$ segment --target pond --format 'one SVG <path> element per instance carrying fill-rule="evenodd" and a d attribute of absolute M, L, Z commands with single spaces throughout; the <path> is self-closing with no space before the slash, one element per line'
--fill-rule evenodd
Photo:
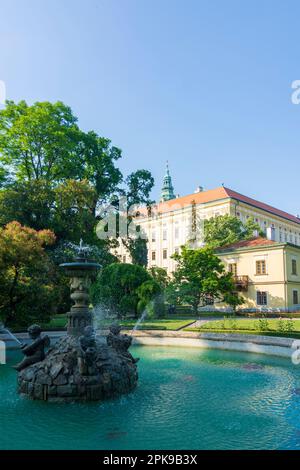
<path fill-rule="evenodd" d="M 0 365 L 0 449 L 103 449 L 107 450 L 122 449 L 282 449 L 300 449 L 300 366 L 295 366 L 289 360 L 245 353 L 187 348 L 134 346 L 131 350 L 139 358 L 139 387 L 128 396 L 104 403 L 75 404 L 52 404 L 20 398 L 16 392 L 16 372 L 10 367 L 20 358 L 17 352 L 8 353 L 8 365 Z"/>

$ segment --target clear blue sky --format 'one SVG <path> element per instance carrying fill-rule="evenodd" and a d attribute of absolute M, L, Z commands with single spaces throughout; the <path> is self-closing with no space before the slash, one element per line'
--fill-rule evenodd
<path fill-rule="evenodd" d="M 27 0 L 0 1 L 0 79 L 6 82 L 8 99 L 25 99 L 30 103 L 39 100 L 62 100 L 73 108 L 82 129 L 93 129 L 110 139 L 123 150 L 122 170 L 127 174 L 139 167 L 151 170 L 157 182 L 153 197 L 158 195 L 166 159 L 169 161 L 176 193 L 190 194 L 199 183 L 208 189 L 222 184 L 296 214 L 300 212 L 299 188 L 300 172 L 300 107 L 291 103 L 291 82 L 300 78 L 300 1 L 232 0 Z"/>

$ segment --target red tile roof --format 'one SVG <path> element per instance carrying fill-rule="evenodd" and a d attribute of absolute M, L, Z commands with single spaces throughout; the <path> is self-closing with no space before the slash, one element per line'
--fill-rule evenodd
<path fill-rule="evenodd" d="M 163 213 L 183 208 L 192 204 L 201 204 L 215 201 L 229 198 L 234 199 L 262 210 L 269 212 L 269 213 L 296 223 L 300 225 L 300 218 L 288 213 L 256 200 L 243 195 L 228 188 L 222 186 L 214 189 L 192 194 L 174 199 L 161 203 L 156 206 L 156 210 L 161 213 Z"/>
<path fill-rule="evenodd" d="M 231 244 L 219 248 L 215 251 L 224 251 L 237 249 L 242 248 L 253 248 L 257 247 L 270 246 L 278 244 L 278 242 L 273 241 L 266 238 L 260 237 L 256 237 L 248 240 L 244 240 Z"/>
<path fill-rule="evenodd" d="M 300 224 L 300 218 L 290 214 L 286 212 L 275 208 L 269 205 L 243 195 L 228 188 L 224 188 L 228 196 L 232 198 L 253 206 L 255 207 L 271 213 L 278 216 L 289 220 L 296 223 Z"/>

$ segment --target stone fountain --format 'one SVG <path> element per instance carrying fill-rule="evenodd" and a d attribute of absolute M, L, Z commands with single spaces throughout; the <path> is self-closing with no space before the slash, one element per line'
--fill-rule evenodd
<path fill-rule="evenodd" d="M 19 372 L 18 379 L 18 390 L 20 394 L 25 395 L 33 399 L 43 400 L 51 402 L 99 401 L 115 397 L 129 392 L 136 387 L 138 378 L 136 360 L 128 351 L 132 340 L 130 336 L 121 334 L 119 325 L 112 325 L 106 339 L 96 337 L 92 324 L 92 311 L 89 305 L 89 289 L 92 279 L 101 266 L 87 257 L 88 250 L 82 246 L 81 240 L 78 256 L 73 262 L 60 264 L 70 279 L 71 297 L 74 303 L 68 315 L 68 324 L 67 335 L 59 340 L 45 353 L 44 351 L 50 343 L 48 337 L 42 335 L 38 325 L 34 325 L 28 330 L 33 343 L 21 347 L 26 358 L 14 368 Z"/>

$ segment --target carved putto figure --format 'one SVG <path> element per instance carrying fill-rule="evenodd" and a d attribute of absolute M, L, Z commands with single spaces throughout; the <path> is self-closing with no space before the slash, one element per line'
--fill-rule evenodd
<path fill-rule="evenodd" d="M 21 362 L 13 367 L 19 372 L 29 366 L 41 361 L 45 360 L 45 348 L 49 347 L 50 343 L 50 339 L 47 335 L 41 336 L 42 331 L 39 325 L 33 324 L 28 329 L 29 338 L 33 341 L 30 345 L 24 344 L 20 347 L 25 357 Z"/>
<path fill-rule="evenodd" d="M 128 350 L 131 345 L 132 341 L 132 337 L 126 334 L 121 334 L 121 328 L 118 324 L 114 324 L 109 327 L 110 332 L 107 337 L 107 344 L 112 347 L 119 352 L 126 358 L 135 363 L 139 361 L 139 358 L 135 358 L 130 354 Z"/>
<path fill-rule="evenodd" d="M 78 342 L 78 362 L 81 373 L 86 374 L 88 373 L 88 368 L 93 366 L 95 359 L 97 351 L 97 345 L 96 341 L 95 332 L 92 326 L 86 326 L 83 331 L 83 335 L 79 337 Z"/>

